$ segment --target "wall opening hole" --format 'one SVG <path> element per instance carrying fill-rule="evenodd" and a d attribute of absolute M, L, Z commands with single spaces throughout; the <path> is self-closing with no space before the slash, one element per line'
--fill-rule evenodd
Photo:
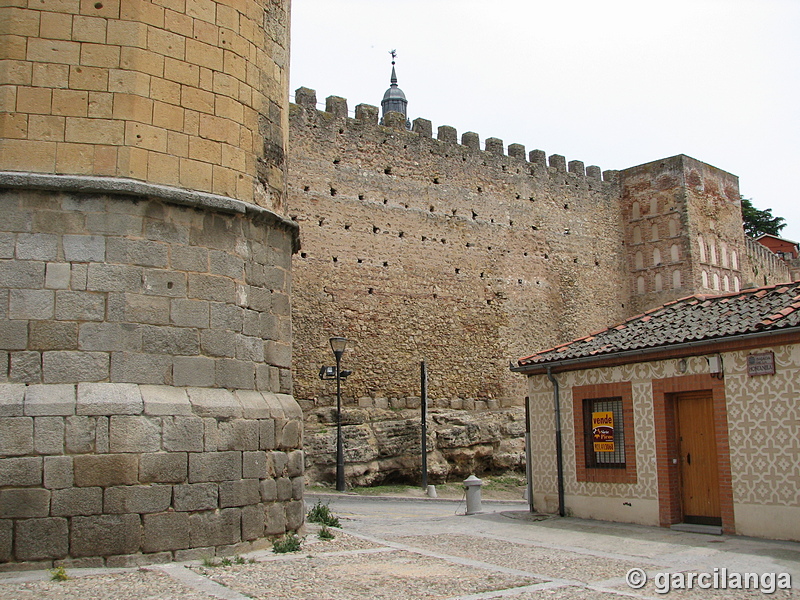
<path fill-rule="evenodd" d="M 334 256 L 333 258 L 332 256 L 332 261 L 335 263 L 339 262 L 338 261 L 338 257 Z"/>
<path fill-rule="evenodd" d="M 335 196 L 337 194 L 337 190 L 334 188 L 330 188 L 330 194 L 331 196 Z"/>
<path fill-rule="evenodd" d="M 434 177 L 436 178 L 433 178 L 433 183 L 435 184 L 439 184 L 440 182 L 438 177 Z"/>
<path fill-rule="evenodd" d="M 369 288 L 368 290 L 368 294 L 371 295 L 373 294 L 374 290 L 373 288 Z"/>
<path fill-rule="evenodd" d="M 380 233 L 380 229 L 376 226 L 373 226 L 372 230 L 374 234 Z"/>
<path fill-rule="evenodd" d="M 308 192 L 310 189 L 311 188 L 307 185 L 306 184 L 303 188 L 304 193 L 305 192 Z"/>
<path fill-rule="evenodd" d="M 389 265 L 389 263 L 385 261 L 383 263 L 383 267 L 388 267 Z"/>
<path fill-rule="evenodd" d="M 384 170 L 384 172 L 385 174 L 390 175 L 392 172 L 392 168 L 390 167 L 386 167 Z"/>
<path fill-rule="evenodd" d="M 167 282 L 167 289 L 173 289 L 173 282 L 169 281 L 171 282 Z"/>
<path fill-rule="evenodd" d="M 333 162 L 334 165 L 336 165 L 340 164 L 340 159 L 335 159 Z"/>
<path fill-rule="evenodd" d="M 345 230 L 349 230 L 351 227 L 352 226 L 348 223 L 349 224 L 345 224 L 344 227 Z"/>
<path fill-rule="evenodd" d="M 460 274 L 460 268 L 455 268 L 455 272 L 456 274 Z"/>
<path fill-rule="evenodd" d="M 359 194 L 358 197 L 358 199 L 363 201 L 365 197 L 363 194 Z"/>
<path fill-rule="evenodd" d="M 301 258 L 305 259 L 306 257 L 307 259 L 307 253 L 303 252 L 301 254 Z"/>

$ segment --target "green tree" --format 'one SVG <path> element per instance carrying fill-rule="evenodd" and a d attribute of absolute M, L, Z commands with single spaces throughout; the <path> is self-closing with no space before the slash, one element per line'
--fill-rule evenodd
<path fill-rule="evenodd" d="M 779 236 L 781 231 L 786 225 L 784 217 L 772 216 L 772 209 L 760 210 L 753 206 L 752 200 L 742 197 L 741 202 L 743 225 L 746 234 L 754 238 L 764 234 Z"/>

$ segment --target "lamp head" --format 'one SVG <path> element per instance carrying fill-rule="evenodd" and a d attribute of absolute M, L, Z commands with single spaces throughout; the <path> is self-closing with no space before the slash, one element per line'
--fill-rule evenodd
<path fill-rule="evenodd" d="M 331 337 L 329 341 L 333 352 L 337 359 L 340 359 L 347 345 L 348 340 L 343 337 Z"/>

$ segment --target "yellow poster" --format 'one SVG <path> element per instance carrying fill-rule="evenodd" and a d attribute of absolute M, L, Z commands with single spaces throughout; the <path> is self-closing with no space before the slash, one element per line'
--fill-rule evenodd
<path fill-rule="evenodd" d="M 592 423 L 593 447 L 595 452 L 614 452 L 615 448 L 614 439 L 614 427 L 613 412 L 596 412 L 592 413 Z"/>

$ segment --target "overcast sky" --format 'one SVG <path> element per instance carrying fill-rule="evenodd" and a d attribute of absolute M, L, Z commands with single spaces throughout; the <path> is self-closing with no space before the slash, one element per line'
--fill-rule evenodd
<path fill-rule="evenodd" d="M 392 49 L 396 49 L 399 85 L 409 99 L 409 117 L 430 119 L 434 132 L 441 124 L 479 133 L 482 146 L 487 137 L 500 137 L 506 145 L 516 143 L 606 169 L 622 169 L 682 153 L 739 176 L 741 193 L 761 209 L 770 208 L 789 222 L 781 236 L 800 242 L 800 64 L 800 0 L 571 0 L 563 3 L 556 0 L 292 0 L 291 94 L 302 85 L 316 90 L 320 103 L 330 94 L 345 97 L 352 112 L 358 103 L 378 105 L 389 83 Z"/>

